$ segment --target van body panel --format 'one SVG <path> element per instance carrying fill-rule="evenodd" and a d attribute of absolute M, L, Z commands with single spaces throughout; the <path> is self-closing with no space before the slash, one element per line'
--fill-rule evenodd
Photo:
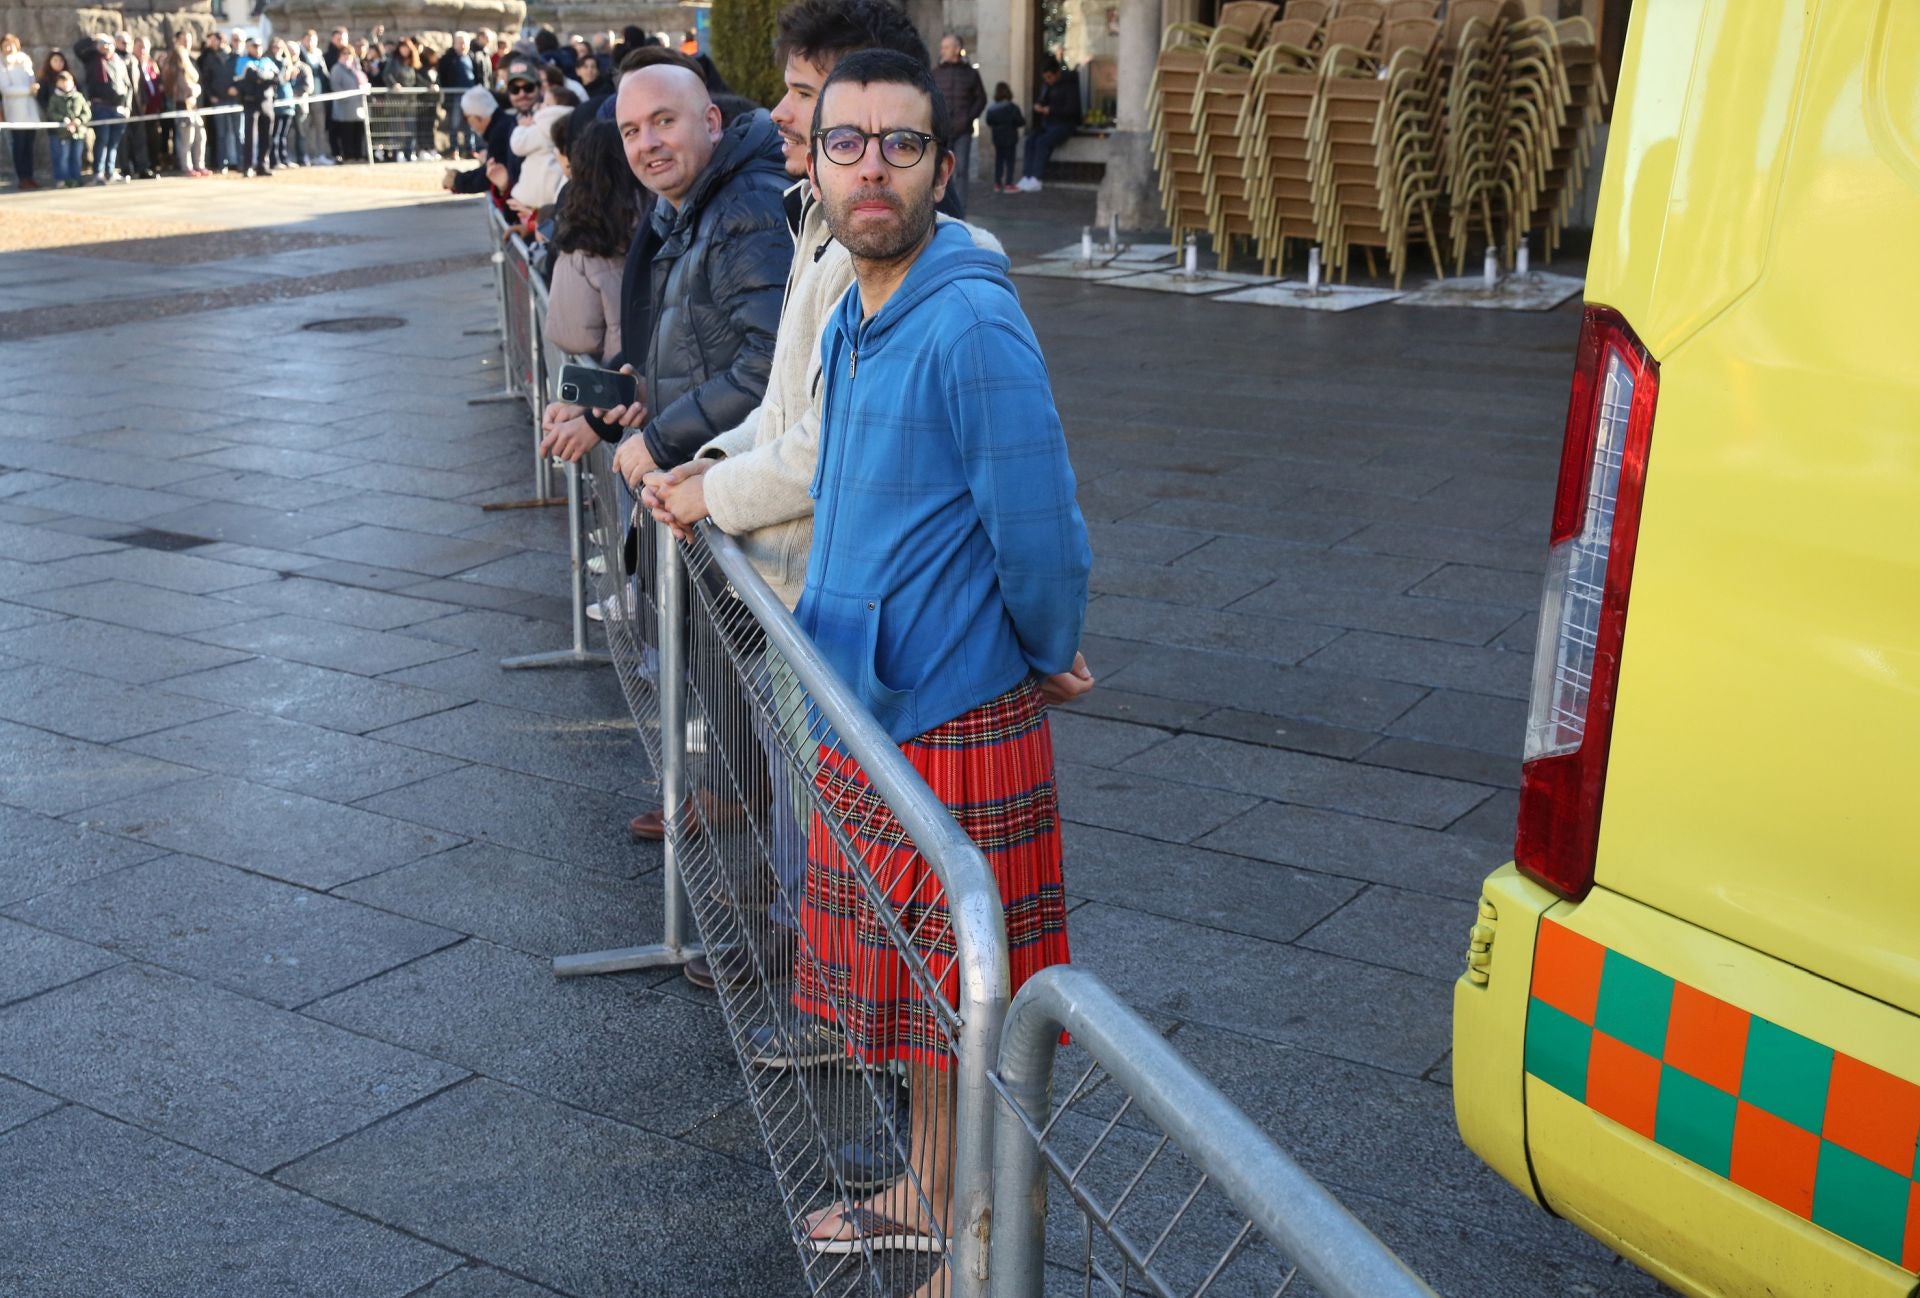
<path fill-rule="evenodd" d="M 1540 918 L 1531 972 L 1525 1048 L 1527 1138 L 1533 1173 L 1549 1207 L 1625 1245 L 1685 1289 L 1710 1293 L 1859 1294 L 1912 1292 L 1920 1248 L 1920 1082 L 1920 1019 L 1603 888 L 1577 903 L 1558 902 Z"/>
<path fill-rule="evenodd" d="M 1920 770 L 1920 347 L 1920 261 L 1910 243 L 1920 224 L 1920 179 L 1899 141 L 1920 138 L 1914 66 L 1920 65 L 1920 21 L 1876 4 L 1825 2 L 1812 9 L 1799 59 L 1798 91 L 1797 128 L 1774 107 L 1764 113 L 1793 144 L 1776 185 L 1771 138 L 1756 154 L 1755 184 L 1778 189 L 1770 220 L 1772 251 L 1752 287 L 1660 360 L 1661 374 L 1603 805 L 1597 875 L 1599 883 L 1910 1012 L 1920 1012 L 1920 880 L 1911 831 L 1915 776 Z M 1670 220 L 1659 233 L 1662 264 L 1708 257 L 1717 236 Z M 1912 41 L 1869 112 L 1868 62 L 1885 59 L 1888 32 Z M 1656 333 L 1671 337 L 1688 312 L 1667 309 L 1664 270 L 1651 303 Z M 1734 111 L 1718 99 L 1700 114 L 1716 121 Z M 1874 117 L 1901 117 L 1897 129 L 1872 130 Z M 1592 280 L 1588 295 L 1604 302 L 1611 284 Z"/>

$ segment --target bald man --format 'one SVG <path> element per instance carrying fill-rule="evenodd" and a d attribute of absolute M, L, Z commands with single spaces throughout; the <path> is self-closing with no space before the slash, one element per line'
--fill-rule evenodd
<path fill-rule="evenodd" d="M 684 67 L 659 63 L 623 76 L 617 95 L 616 120 L 630 169 L 655 200 L 629 251 L 621 292 L 623 353 L 614 363 L 645 378 L 639 402 L 600 413 L 557 402 L 546 409 L 544 450 L 575 460 L 600 439 L 620 442 L 615 467 L 634 484 L 657 467 L 674 467 L 759 406 L 768 381 L 782 297 L 793 251 L 781 196 L 787 182 L 779 133 L 765 112 L 756 110 L 724 126 L 701 78 Z"/>

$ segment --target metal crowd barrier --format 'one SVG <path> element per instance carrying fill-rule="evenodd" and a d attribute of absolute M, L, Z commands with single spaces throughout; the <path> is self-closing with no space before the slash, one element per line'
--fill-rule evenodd
<path fill-rule="evenodd" d="M 1023 985 L 1008 1014 L 993 1083 L 1005 1103 L 995 1130 L 993 1298 L 1030 1298 L 1043 1292 L 1175 1295 L 1283 1293 L 1300 1277 L 1324 1298 L 1433 1298 L 1433 1291 L 1094 974 L 1071 965 L 1046 969 Z M 1056 1053 L 1062 1031 L 1093 1060 L 1056 1109 L 1050 1102 Z M 1048 1174 L 1064 1189 L 1072 1208 L 1049 1249 Z"/>
<path fill-rule="evenodd" d="M 682 540 L 635 509 L 603 446 L 567 470 L 577 649 L 583 647 L 582 586 L 597 595 L 612 664 L 660 783 L 665 815 L 663 930 L 657 942 L 554 959 L 558 977 L 680 965 L 703 953 L 716 972 L 720 1005 L 811 1293 L 839 1298 L 1037 1298 L 1042 1294 L 1282 1294 L 1301 1276 L 1324 1298 L 1431 1298 L 1431 1290 L 1093 975 L 1068 966 L 1043 971 L 1010 1000 L 1005 919 L 995 877 L 978 847 L 804 634 L 734 541 L 704 521 Z M 510 393 L 529 396 L 536 439 L 545 379 L 543 312 L 544 285 L 491 216 Z M 870 1207 L 900 1228 L 821 1252 L 804 1241 L 818 1218 Z M 1056 1110 L 1049 1105 L 1055 1050 L 1063 1028 L 1095 1062 Z M 1071 1204 L 1049 1242 L 1047 1179 L 1050 1171 Z M 1077 1211 L 1079 1248 L 1066 1241 Z"/>

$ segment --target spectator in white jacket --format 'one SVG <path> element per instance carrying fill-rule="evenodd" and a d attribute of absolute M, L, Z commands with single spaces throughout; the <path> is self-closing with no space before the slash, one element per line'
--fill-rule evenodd
<path fill-rule="evenodd" d="M 0 37 L 0 118 L 8 125 L 34 124 L 41 120 L 36 96 L 38 82 L 31 58 L 23 52 L 19 38 L 11 32 Z M 35 130 L 16 129 L 6 131 L 16 178 L 21 191 L 38 189 L 34 176 Z"/>
<path fill-rule="evenodd" d="M 550 103 L 536 110 L 532 122 L 515 127 L 510 139 L 510 147 L 522 160 L 519 179 L 510 192 L 511 203 L 518 209 L 535 211 L 552 203 L 557 196 L 564 178 L 553 146 L 552 134 L 554 123 L 570 118 L 573 105 Z"/>

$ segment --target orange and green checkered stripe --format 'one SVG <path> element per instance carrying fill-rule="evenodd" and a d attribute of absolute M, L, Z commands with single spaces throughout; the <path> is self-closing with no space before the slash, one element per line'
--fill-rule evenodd
<path fill-rule="evenodd" d="M 1542 921 L 1536 950 L 1525 1045 L 1527 1073 L 1670 1151 L 1908 1271 L 1920 1273 L 1920 1084 L 1898 1077 L 1696 989 L 1550 920 Z"/>

